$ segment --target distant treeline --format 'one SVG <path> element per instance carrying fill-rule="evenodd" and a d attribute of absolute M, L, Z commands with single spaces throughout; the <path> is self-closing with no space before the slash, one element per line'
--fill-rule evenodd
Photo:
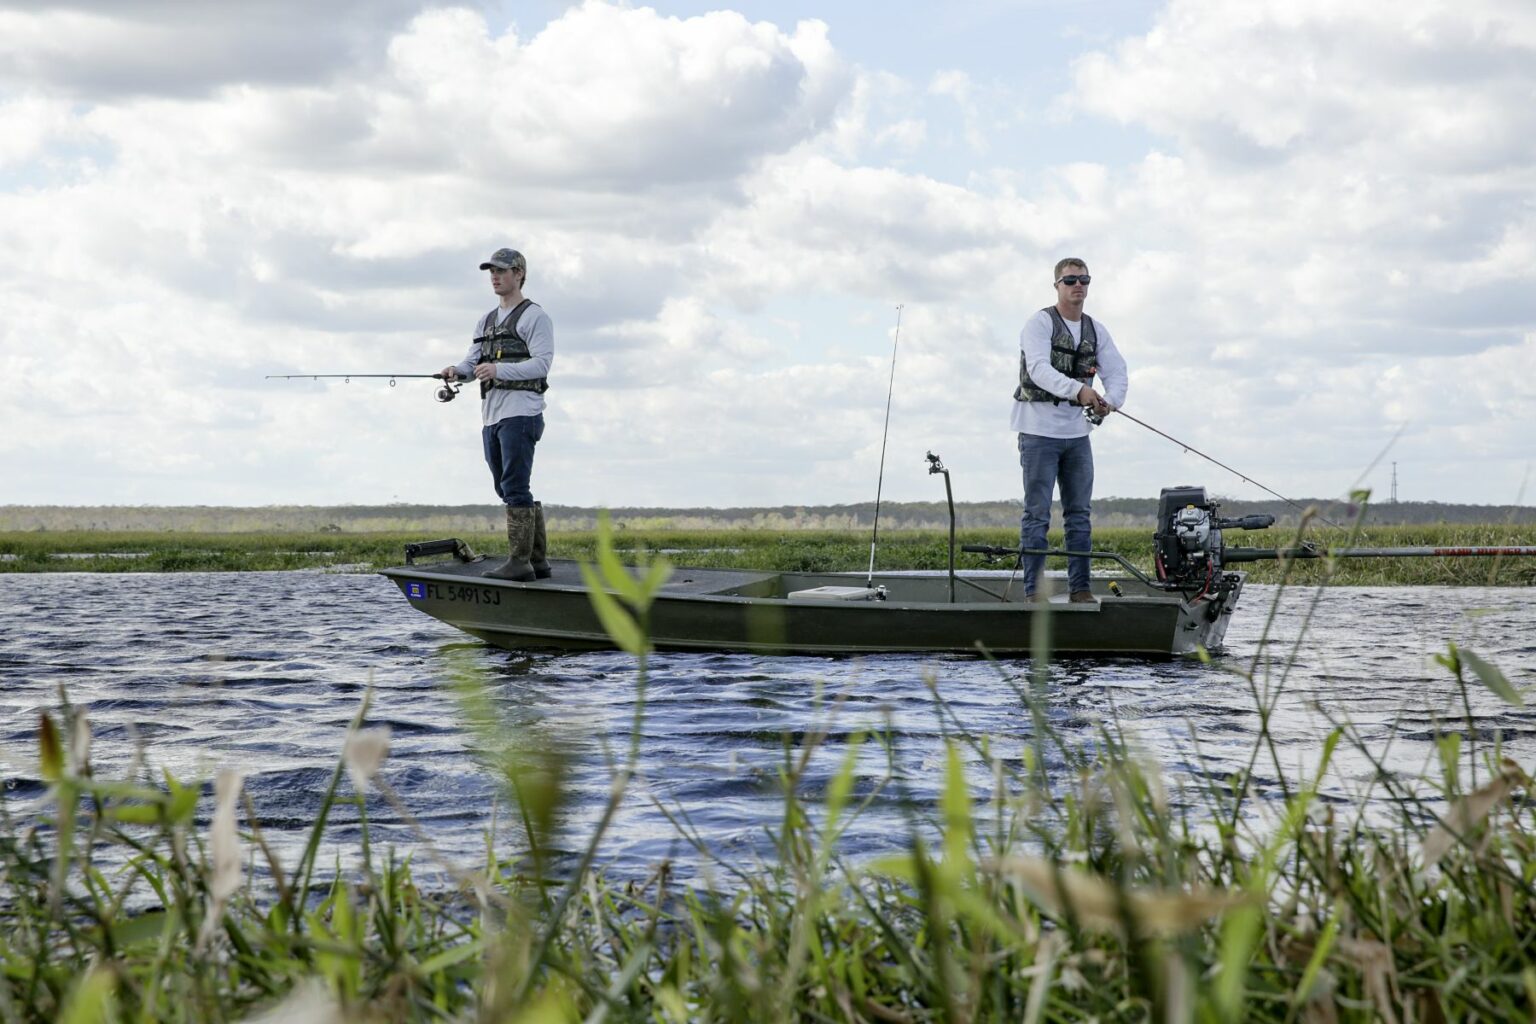
<path fill-rule="evenodd" d="M 444 506 L 392 504 L 388 505 L 223 507 L 207 506 L 0 506 L 0 531 L 168 531 L 210 533 L 299 532 L 339 533 L 418 532 L 437 536 L 498 531 L 503 521 L 499 505 Z M 874 502 L 841 505 L 785 505 L 769 507 L 707 508 L 613 507 L 609 511 L 616 526 L 628 530 L 707 530 L 711 529 L 810 530 L 868 529 L 873 524 Z M 1382 525 L 1473 524 L 1536 524 L 1536 508 L 1525 506 L 1462 505 L 1433 502 L 1376 503 L 1364 510 L 1367 524 Z M 1156 515 L 1156 498 L 1105 498 L 1094 501 L 1095 526 L 1152 529 Z M 882 529 L 945 529 L 949 523 L 943 502 L 883 502 L 880 515 Z M 956 518 L 962 528 L 1011 527 L 1019 521 L 1018 501 L 956 503 Z M 1273 514 L 1281 527 L 1298 523 L 1300 510 L 1284 502 L 1222 501 L 1222 515 Z M 595 526 L 599 509 L 546 504 L 545 509 L 552 530 L 588 530 Z M 1307 498 L 1297 505 L 1315 508 L 1320 516 L 1339 524 L 1351 523 L 1362 509 L 1331 501 Z"/>

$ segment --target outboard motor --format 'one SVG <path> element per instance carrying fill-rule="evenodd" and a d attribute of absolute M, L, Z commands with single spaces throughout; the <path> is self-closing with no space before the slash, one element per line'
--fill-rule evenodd
<path fill-rule="evenodd" d="M 1221 518 L 1217 514 L 1220 505 L 1207 499 L 1204 487 L 1188 485 L 1161 489 L 1158 512 L 1158 529 L 1154 536 L 1156 569 L 1159 580 L 1182 586 L 1209 588 L 1216 584 L 1222 569 L 1224 549 L 1223 529 L 1255 530 L 1270 527 L 1276 521 L 1272 515 L 1255 514 L 1238 518 Z"/>

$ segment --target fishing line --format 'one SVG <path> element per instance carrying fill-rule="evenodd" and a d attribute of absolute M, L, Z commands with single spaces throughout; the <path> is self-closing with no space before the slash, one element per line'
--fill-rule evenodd
<path fill-rule="evenodd" d="M 893 345 L 887 401 L 877 484 L 877 495 L 874 518 L 869 565 L 866 583 L 867 587 L 873 587 L 873 573 L 878 535 L 878 525 L 883 484 L 883 471 L 888 435 L 889 421 L 894 385 L 894 378 L 903 305 L 899 304 L 896 307 L 897 314 Z"/>
<path fill-rule="evenodd" d="M 1122 416 L 1194 454 L 1226 470 L 1304 513 L 1308 511 L 1305 507 L 1194 447 L 1156 428 L 1121 409 L 1114 409 L 1113 412 Z M 1323 522 L 1338 529 L 1339 525 L 1319 513 L 1315 513 Z"/>

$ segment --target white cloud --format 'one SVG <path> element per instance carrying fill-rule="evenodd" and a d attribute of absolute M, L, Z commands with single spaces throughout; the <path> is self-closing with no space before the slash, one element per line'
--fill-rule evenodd
<path fill-rule="evenodd" d="M 1097 279 L 1090 310 L 1111 326 L 1132 367 L 1132 412 L 1288 493 L 1327 494 L 1347 486 L 1402 423 L 1397 454 L 1464 494 L 1505 501 L 1527 467 L 1536 294 L 1535 8 L 1478 0 L 1451 15 L 1429 0 L 1387 5 L 1172 0 L 1148 30 L 1005 83 L 967 67 L 963 44 L 920 66 L 856 67 L 839 47 L 839 16 L 782 28 L 725 10 L 698 17 L 588 0 L 542 26 L 495 29 L 476 7 L 354 3 L 347 18 L 214 5 L 192 26 L 177 3 L 18 5 L 0 6 L 0 304 L 0 456 L 15 501 L 481 501 L 489 494 L 474 446 L 474 399 L 436 407 L 426 385 L 263 383 L 268 372 L 428 371 L 461 354 L 474 318 L 493 301 L 474 264 L 503 243 L 530 255 L 530 292 L 555 318 L 558 354 L 540 473 L 557 501 L 664 504 L 866 500 L 875 480 L 889 359 L 888 309 L 905 302 L 886 495 L 933 497 L 920 453 L 939 450 L 965 498 L 1008 496 L 1019 486 L 1006 417 L 1020 324 L 1050 297 L 1049 266 L 1066 253 L 1087 258 Z M 1100 494 L 1148 494 L 1182 476 L 1238 493 L 1243 487 L 1132 423 L 1099 431 Z M 1073 79 L 1072 97 L 1046 126 L 1028 112 L 1031 83 Z M 36 388 L 69 365 L 69 388 Z"/>
<path fill-rule="evenodd" d="M 74 123 L 67 103 L 59 99 L 27 94 L 7 103 L 0 103 L 0 123 L 6 127 L 0 138 L 0 169 L 39 158 L 52 146 L 79 138 L 79 129 Z"/>
<path fill-rule="evenodd" d="M 562 188 L 632 194 L 686 185 L 715 187 L 750 167 L 756 160 L 821 131 L 846 85 L 820 22 L 803 22 L 790 36 L 765 23 L 753 24 L 734 12 L 717 12 L 685 20 L 661 17 L 649 8 L 630 9 L 592 1 L 572 10 L 526 43 L 511 35 L 489 38 L 483 19 L 464 10 L 423 13 L 390 47 L 390 78 L 372 116 L 386 160 L 422 160 L 523 186 L 559 182 Z"/>
<path fill-rule="evenodd" d="M 1326 374 L 1338 363 L 1411 354 L 1469 356 L 1509 341 L 1536 313 L 1528 253 L 1533 245 L 1531 166 L 1536 147 L 1536 106 L 1529 102 L 1536 53 L 1536 11 L 1490 0 L 1450 12 L 1438 3 L 1342 6 L 1311 2 L 1226 5 L 1200 0 L 1173 0 L 1148 34 L 1076 61 L 1076 100 L 1099 114 L 1148 128 L 1174 142 L 1176 153 L 1156 152 L 1112 183 L 1126 244 L 1113 251 L 1124 260 L 1155 247 L 1171 254 L 1164 285 L 1182 294 L 1161 313 L 1147 311 L 1159 336 L 1177 340 L 1187 359 L 1229 358 L 1236 348 L 1264 343 L 1310 374 Z"/>
<path fill-rule="evenodd" d="M 971 150 L 978 154 L 985 154 L 989 149 L 988 140 L 975 94 L 976 90 L 971 78 L 965 72 L 953 69 L 947 69 L 935 75 L 929 85 L 930 94 L 951 98 L 959 109 L 964 137 Z"/>
<path fill-rule="evenodd" d="M 46 256 L 56 276 L 94 254 L 137 250 L 139 271 L 198 296 L 221 292 L 259 317 L 344 329 L 419 311 L 435 317 L 466 260 L 448 261 L 440 253 L 493 247 L 511 239 L 537 255 L 534 281 L 561 299 L 567 283 L 601 270 L 610 280 L 677 260 L 664 254 L 709 220 L 736 176 L 765 156 L 820 130 L 846 84 L 820 24 L 804 23 L 791 36 L 726 12 L 684 21 L 594 2 L 572 10 L 530 40 L 490 35 L 482 17 L 466 9 L 429 10 L 394 38 L 377 76 L 318 87 L 231 86 L 207 98 L 130 98 L 89 107 L 61 126 L 59 102 L 28 104 L 29 122 L 51 121 L 46 131 L 88 133 L 114 154 L 81 188 L 6 199 L 31 237 L 51 235 Z M 36 153 L 45 129 L 37 126 L 10 145 L 17 155 Z M 26 247 L 10 250 L 16 270 L 37 265 Z M 658 194 L 651 205 L 636 203 L 637 191 Z"/>
<path fill-rule="evenodd" d="M 35 2 L 0 0 L 0 81 L 104 103 L 136 95 L 197 96 L 237 82 L 294 83 L 331 80 L 368 62 L 382 40 L 417 10 L 419 0 L 329 0 L 320 16 L 307 0 L 266 0 L 259 4 L 200 4 L 193 8 L 178 0 L 61 0 L 39 10 Z"/>
<path fill-rule="evenodd" d="M 806 150 L 771 160 L 742 183 L 745 202 L 720 214 L 703 239 L 713 257 L 710 284 L 744 306 L 756 306 L 767 295 L 802 289 L 850 292 L 869 297 L 901 296 L 915 300 L 937 300 L 956 293 L 987 295 L 1017 267 L 1021 253 L 1035 253 L 1060 239 L 1070 214 L 1065 197 L 1055 194 L 1037 202 L 1006 193 L 986 193 L 891 168 L 848 167 Z"/>
<path fill-rule="evenodd" d="M 1238 162 L 1270 163 L 1320 155 L 1332 160 L 1353 158 L 1367 172 L 1396 165 L 1435 170 L 1510 170 L 1529 163 L 1536 146 L 1536 110 L 1529 101 L 1529 63 L 1536 46 L 1536 8 L 1495 0 L 1481 0 L 1451 8 L 1435 0 L 1406 0 L 1402 3 L 1341 5 L 1319 0 L 1265 0 L 1233 6 L 1209 0 L 1171 0 L 1148 35 L 1124 41 L 1110 53 L 1089 54 L 1077 62 L 1077 87 L 1090 107 L 1107 116 L 1144 124 L 1206 154 Z"/>

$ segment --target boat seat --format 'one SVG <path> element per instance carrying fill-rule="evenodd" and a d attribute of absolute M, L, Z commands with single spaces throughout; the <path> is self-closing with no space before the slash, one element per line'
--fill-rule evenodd
<path fill-rule="evenodd" d="M 821 586 L 789 592 L 787 596 L 790 601 L 827 601 L 840 602 L 876 600 L 878 594 L 884 592 L 862 586 Z"/>

